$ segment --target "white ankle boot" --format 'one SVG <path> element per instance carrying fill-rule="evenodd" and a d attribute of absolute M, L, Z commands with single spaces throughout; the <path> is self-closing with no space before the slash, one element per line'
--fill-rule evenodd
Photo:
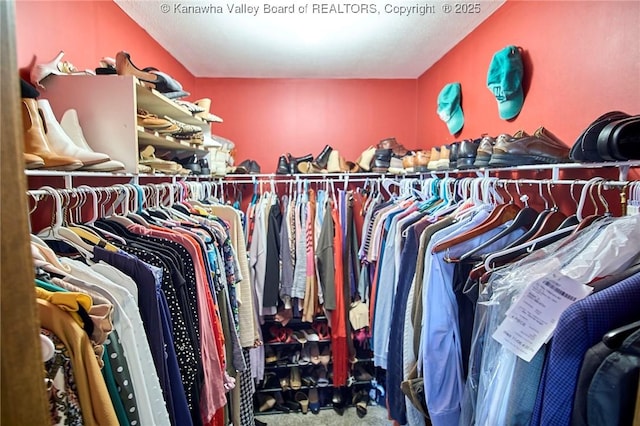
<path fill-rule="evenodd" d="M 77 146 L 65 132 L 56 119 L 48 100 L 44 99 L 38 99 L 38 105 L 43 115 L 46 131 L 46 135 L 51 147 L 57 154 L 74 157 L 82 161 L 84 166 L 88 166 L 106 162 L 110 160 L 109 156 L 105 154 L 92 152 Z"/>
<path fill-rule="evenodd" d="M 95 153 L 95 152 L 87 142 L 80 125 L 76 109 L 69 109 L 64 113 L 60 123 L 63 130 L 77 147 L 90 152 Z M 124 170 L 125 167 L 123 163 L 119 161 L 109 159 L 108 161 L 101 163 L 83 167 L 82 170 L 101 172 L 109 172 L 121 170 Z"/>

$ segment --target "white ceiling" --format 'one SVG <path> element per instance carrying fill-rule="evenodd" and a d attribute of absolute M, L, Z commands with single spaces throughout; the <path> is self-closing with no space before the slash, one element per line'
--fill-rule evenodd
<path fill-rule="evenodd" d="M 329 3 L 273 0 L 253 1 L 214 0 L 168 1 L 144 0 L 114 0 L 121 8 L 191 72 L 195 77 L 286 78 L 417 78 L 503 4 L 504 0 L 456 3 L 442 0 L 427 2 L 393 0 L 368 2 L 375 8 L 375 13 L 366 13 L 359 3 Z M 294 7 L 295 13 L 266 13 L 265 5 Z M 257 14 L 229 12 L 229 7 L 243 7 L 259 8 Z M 341 13 L 313 13 L 314 5 L 323 5 Z M 408 16 L 395 13 L 401 7 L 423 7 Z M 468 13 L 456 13 L 455 9 L 465 4 Z M 308 10 L 300 10 L 306 3 Z"/>

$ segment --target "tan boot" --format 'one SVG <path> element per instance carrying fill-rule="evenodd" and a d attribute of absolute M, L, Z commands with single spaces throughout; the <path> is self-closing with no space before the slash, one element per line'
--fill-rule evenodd
<path fill-rule="evenodd" d="M 31 170 L 32 169 L 36 169 L 40 168 L 44 166 L 44 160 L 40 157 L 36 155 L 28 153 L 23 153 L 24 162 L 25 166 L 25 169 Z"/>
<path fill-rule="evenodd" d="M 360 156 L 356 161 L 356 163 L 363 171 L 368 172 L 371 170 L 371 164 L 375 155 L 376 148 L 370 145 Z"/>
<path fill-rule="evenodd" d="M 327 169 L 328 173 L 341 173 L 340 155 L 338 151 L 334 149 L 330 154 L 329 157 L 327 164 Z"/>
<path fill-rule="evenodd" d="M 38 111 L 38 105 L 36 100 L 31 98 L 22 98 L 22 108 L 24 135 L 24 147 L 25 153 L 36 155 L 44 160 L 44 168 L 66 171 L 75 170 L 83 166 L 83 163 L 78 159 L 73 157 L 58 155 L 51 149 L 45 133 L 44 125 L 41 117 Z"/>
<path fill-rule="evenodd" d="M 440 157 L 437 163 L 436 164 L 436 169 L 439 170 L 445 170 L 449 169 L 450 161 L 450 149 L 448 145 L 442 145 L 440 149 Z"/>
<path fill-rule="evenodd" d="M 427 166 L 429 170 L 436 170 L 438 165 L 438 162 L 440 158 L 440 148 L 438 147 L 433 147 L 431 151 L 430 158 L 429 162 Z"/>

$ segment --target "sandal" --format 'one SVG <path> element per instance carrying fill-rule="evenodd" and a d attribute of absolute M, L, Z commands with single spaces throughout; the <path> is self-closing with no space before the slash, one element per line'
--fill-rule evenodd
<path fill-rule="evenodd" d="M 140 157 L 139 164 L 151 167 L 155 171 L 159 171 L 165 173 L 178 173 L 182 168 L 178 163 L 171 161 L 160 159 L 155 157 L 155 149 L 152 145 L 147 145 L 140 153 Z"/>
<path fill-rule="evenodd" d="M 303 332 L 299 330 L 293 331 L 292 336 L 292 337 L 300 343 L 303 344 L 307 343 L 308 340 Z"/>
<path fill-rule="evenodd" d="M 303 346 L 300 352 L 300 356 L 298 361 L 298 365 L 307 365 L 311 363 L 311 358 L 308 346 Z"/>
<path fill-rule="evenodd" d="M 318 344 L 316 342 L 312 342 L 309 344 L 309 348 L 310 362 L 315 365 L 321 364 L 320 363 L 320 356 Z"/>
<path fill-rule="evenodd" d="M 137 125 L 143 127 L 147 129 L 154 130 L 165 129 L 172 126 L 172 123 L 164 119 L 159 118 L 157 115 L 149 113 L 149 112 L 143 109 L 137 108 Z"/>
<path fill-rule="evenodd" d="M 297 391 L 295 395 L 295 400 L 300 406 L 302 413 L 303 414 L 307 414 L 309 406 L 309 399 L 305 393 L 300 391 Z M 317 394 L 316 397 L 317 399 Z"/>
<path fill-rule="evenodd" d="M 265 412 L 271 409 L 275 406 L 276 400 L 273 396 L 269 395 L 261 394 L 257 395 L 259 407 L 259 412 Z"/>
<path fill-rule="evenodd" d="M 327 323 L 323 322 L 316 322 L 312 324 L 313 331 L 314 330 L 317 334 L 320 340 L 330 340 L 331 338 L 330 332 Z"/>
<path fill-rule="evenodd" d="M 304 335 L 307 341 L 312 342 L 316 342 L 320 341 L 320 339 L 318 335 L 312 330 L 308 329 L 309 330 L 301 330 L 301 331 Z"/>
<path fill-rule="evenodd" d="M 356 364 L 354 368 L 354 376 L 357 381 L 370 381 L 374 378 L 373 377 L 369 372 L 367 372 L 361 364 Z"/>
<path fill-rule="evenodd" d="M 327 387 L 330 383 L 328 379 L 327 378 L 327 373 L 326 369 L 322 366 L 318 366 L 314 371 L 314 373 L 317 377 L 317 386 L 320 387 Z"/>
<path fill-rule="evenodd" d="M 367 415 L 367 407 L 369 400 L 369 394 L 365 390 L 361 390 L 353 395 L 352 403 L 356 408 L 358 417 L 363 418 Z"/>
<path fill-rule="evenodd" d="M 320 355 L 319 356 L 320 363 L 326 367 L 327 367 L 331 360 L 331 351 L 329 346 L 328 345 L 323 348 L 323 349 Z"/>

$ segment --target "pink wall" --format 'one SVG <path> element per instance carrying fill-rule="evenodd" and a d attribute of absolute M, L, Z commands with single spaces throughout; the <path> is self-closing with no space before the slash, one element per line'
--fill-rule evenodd
<path fill-rule="evenodd" d="M 384 138 L 392 136 L 407 147 L 416 147 L 417 120 L 416 80 L 310 80 L 288 79 L 197 79 L 197 92 L 212 98 L 212 111 L 224 118 L 224 123 L 212 125 L 212 133 L 232 139 L 236 144 L 238 162 L 248 158 L 256 160 L 261 166 L 263 174 L 275 172 L 278 156 L 289 153 L 297 157 L 310 153 L 316 156 L 327 143 L 337 150 L 348 160 L 355 160 L 367 146 L 374 145 Z"/>
<path fill-rule="evenodd" d="M 154 66 L 169 74 L 180 82 L 188 92 L 193 90 L 195 80 L 191 73 L 184 67 L 112 1 L 69 1 L 47 0 L 43 1 L 23 0 L 16 0 L 16 22 L 17 58 L 22 77 L 29 80 L 28 70 L 35 63 L 48 62 L 54 58 L 61 49 L 65 52 L 64 60 L 71 62 L 78 69 L 94 69 L 99 66 L 99 59 L 105 56 L 114 57 L 119 50 L 128 50 L 135 65 L 139 67 Z"/>
<path fill-rule="evenodd" d="M 467 138 L 475 138 L 483 133 L 496 134 L 504 132 L 512 133 L 521 128 L 531 132 L 542 124 L 571 146 L 585 127 L 598 116 L 606 111 L 619 109 L 630 114 L 640 114 L 640 52 L 638 38 L 640 23 L 640 3 L 624 1 L 545 2 L 541 1 L 509 1 L 418 79 L 418 139 L 421 145 L 429 147 Z M 494 53 L 511 43 L 525 49 L 525 103 L 520 115 L 510 122 L 499 119 L 496 100 L 486 86 L 487 69 Z M 465 116 L 465 125 L 461 133 L 455 137 L 449 134 L 445 125 L 436 114 L 437 96 L 442 87 L 450 81 L 460 81 L 462 88 L 462 104 Z"/>

